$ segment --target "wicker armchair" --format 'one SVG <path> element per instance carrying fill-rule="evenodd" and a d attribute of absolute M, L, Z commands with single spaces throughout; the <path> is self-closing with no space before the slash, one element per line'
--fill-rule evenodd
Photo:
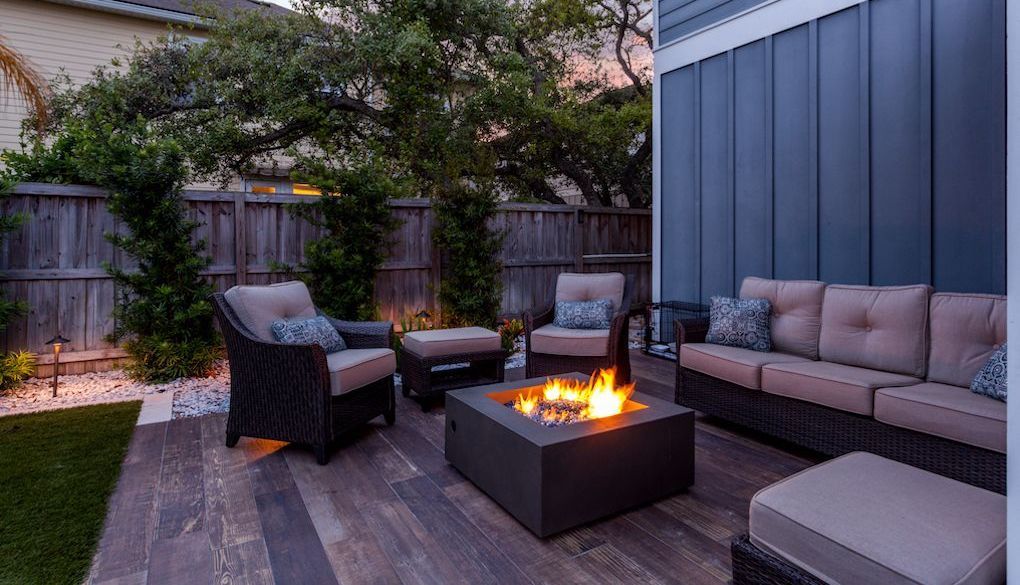
<path fill-rule="evenodd" d="M 235 287 L 229 291 L 212 295 L 213 304 L 226 344 L 231 375 L 230 402 L 226 433 L 226 446 L 233 447 L 242 436 L 293 442 L 312 446 L 319 464 L 327 464 L 329 457 L 329 447 L 338 436 L 381 415 L 389 426 L 395 421 L 394 377 L 395 357 L 390 349 L 393 325 L 388 322 L 350 322 L 328 318 L 348 345 L 347 350 L 328 355 L 318 344 L 283 344 L 271 340 L 258 324 L 265 321 L 265 315 L 253 317 L 251 308 L 239 306 L 238 289 L 258 289 L 265 310 L 265 300 L 275 294 L 291 295 L 292 300 L 272 306 L 281 318 L 308 317 L 323 313 L 314 308 L 303 283 L 294 282 L 266 287 Z M 303 299 L 295 305 L 293 298 Z"/>
<path fill-rule="evenodd" d="M 599 368 L 617 367 L 617 380 L 629 381 L 631 377 L 628 342 L 628 322 L 634 279 L 619 273 L 595 273 L 589 274 L 561 273 L 547 307 L 538 311 L 527 311 L 523 316 L 526 339 L 526 373 L 529 378 L 572 372 L 590 373 Z M 613 299 L 615 311 L 609 331 L 600 334 L 601 330 L 564 330 L 553 326 L 556 300 L 587 300 L 607 297 Z"/>

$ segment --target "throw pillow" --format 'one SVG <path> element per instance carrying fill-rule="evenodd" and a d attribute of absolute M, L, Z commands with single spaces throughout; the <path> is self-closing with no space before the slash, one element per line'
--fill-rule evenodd
<path fill-rule="evenodd" d="M 556 301 L 555 308 L 554 325 L 564 328 L 573 329 L 606 329 L 610 328 L 613 312 L 613 303 L 611 299 L 603 298 L 602 299 L 578 301 Z"/>
<path fill-rule="evenodd" d="M 319 345 L 328 353 L 333 353 L 347 348 L 343 338 L 324 316 L 291 320 L 277 320 L 272 323 L 271 329 L 278 342 L 289 344 L 306 344 L 315 343 Z"/>
<path fill-rule="evenodd" d="M 744 348 L 762 352 L 770 352 L 772 347 L 770 329 L 771 303 L 766 299 L 748 299 L 714 296 L 711 299 L 709 328 L 705 342 L 716 344 Z"/>
<path fill-rule="evenodd" d="M 987 396 L 1005 402 L 1007 401 L 1007 344 L 1003 344 L 999 349 L 995 351 L 973 380 L 971 384 L 971 392 Z"/>

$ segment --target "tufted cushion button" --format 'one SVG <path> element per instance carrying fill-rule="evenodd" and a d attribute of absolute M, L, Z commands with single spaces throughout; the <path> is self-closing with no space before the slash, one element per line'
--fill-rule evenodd
<path fill-rule="evenodd" d="M 869 326 L 865 327 L 865 329 L 867 332 L 871 332 L 872 330 L 873 329 Z"/>

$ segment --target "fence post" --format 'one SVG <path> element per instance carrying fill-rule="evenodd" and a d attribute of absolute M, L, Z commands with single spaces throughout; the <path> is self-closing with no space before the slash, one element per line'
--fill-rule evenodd
<path fill-rule="evenodd" d="M 235 276 L 236 280 L 235 284 L 240 285 L 247 284 L 246 223 L 247 225 L 246 210 L 246 194 L 241 191 L 234 193 L 234 226 L 235 252 Z"/>

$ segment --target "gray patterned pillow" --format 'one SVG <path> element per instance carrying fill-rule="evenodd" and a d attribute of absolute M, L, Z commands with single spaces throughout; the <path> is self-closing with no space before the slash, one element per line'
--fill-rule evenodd
<path fill-rule="evenodd" d="M 999 349 L 995 351 L 973 380 L 971 384 L 971 392 L 987 396 L 1005 402 L 1007 401 L 1007 344 L 1003 344 Z"/>
<path fill-rule="evenodd" d="M 610 328 L 613 312 L 613 303 L 611 299 L 605 298 L 596 300 L 574 301 L 556 301 L 555 309 L 554 325 L 564 328 L 573 329 L 606 329 Z"/>
<path fill-rule="evenodd" d="M 762 352 L 770 352 L 772 347 L 770 329 L 771 303 L 766 299 L 744 299 L 716 296 L 711 297 L 709 330 L 706 336 L 706 342 L 716 344 L 744 348 Z"/>
<path fill-rule="evenodd" d="M 323 315 L 315 317 L 292 320 L 276 320 L 271 325 L 271 329 L 278 342 L 289 344 L 306 344 L 315 343 L 319 345 L 329 354 L 347 349 L 345 342 L 338 332 Z"/>

